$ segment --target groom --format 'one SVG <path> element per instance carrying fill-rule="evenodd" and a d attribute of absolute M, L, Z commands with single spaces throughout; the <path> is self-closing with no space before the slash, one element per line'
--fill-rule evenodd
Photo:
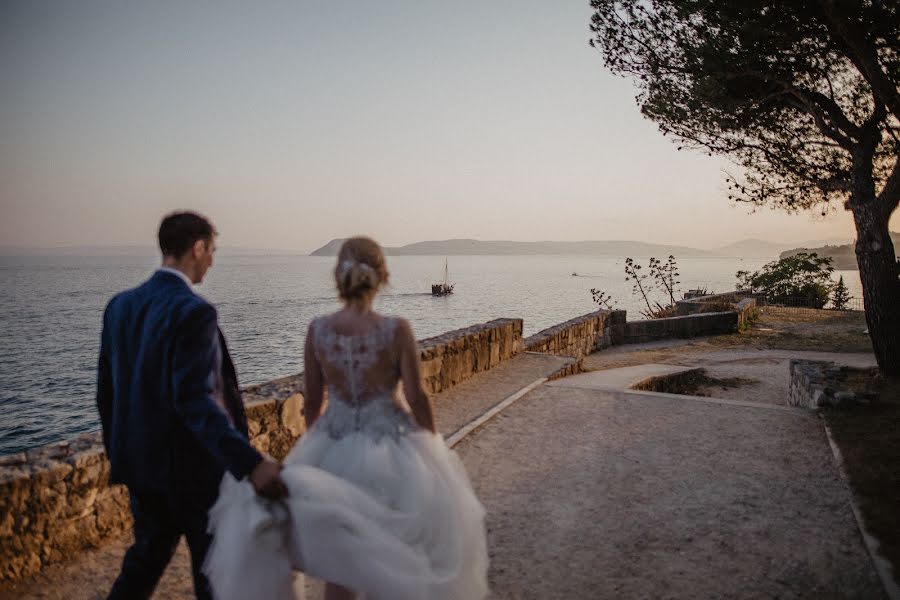
<path fill-rule="evenodd" d="M 159 228 L 158 238 L 163 257 L 162 267 L 144 284 L 114 296 L 104 314 L 98 374 L 97 404 L 102 423 L 104 445 L 111 465 L 110 482 L 127 485 L 134 522 L 134 544 L 129 548 L 109 597 L 127 599 L 149 598 L 184 534 L 191 554 L 195 594 L 200 599 L 211 598 L 210 585 L 201 571 L 211 538 L 207 533 L 207 512 L 217 498 L 220 481 L 226 468 L 237 480 L 247 476 L 258 494 L 272 499 L 286 494 L 278 463 L 262 455 L 249 444 L 246 419 L 233 364 L 218 326 L 215 308 L 191 289 L 202 281 L 214 258 L 216 230 L 207 219 L 190 211 L 166 215 Z"/>

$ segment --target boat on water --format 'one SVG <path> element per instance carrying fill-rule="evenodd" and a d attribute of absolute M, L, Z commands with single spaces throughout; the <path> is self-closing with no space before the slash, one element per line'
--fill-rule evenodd
<path fill-rule="evenodd" d="M 444 278 L 442 282 L 432 284 L 431 289 L 431 294 L 434 296 L 444 296 L 452 294 L 453 292 L 454 285 L 450 283 L 447 259 L 445 258 Z"/>

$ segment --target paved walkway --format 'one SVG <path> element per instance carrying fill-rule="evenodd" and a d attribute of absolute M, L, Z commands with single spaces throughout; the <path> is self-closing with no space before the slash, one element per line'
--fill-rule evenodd
<path fill-rule="evenodd" d="M 739 348 L 711 349 L 694 341 L 678 340 L 668 340 L 649 344 L 619 346 L 591 355 L 584 360 L 585 369 L 607 370 L 614 368 L 651 363 L 704 368 L 709 376 L 716 378 L 739 378 L 743 381 L 742 385 L 704 389 L 704 393 L 715 397 L 785 405 L 790 381 L 789 362 L 794 359 L 833 361 L 843 365 L 861 368 L 874 367 L 876 363 L 872 353 L 833 353 L 787 350 L 766 350 Z"/>
<path fill-rule="evenodd" d="M 620 390 L 626 377 L 585 374 L 537 386 L 461 441 L 456 447 L 488 512 L 491 587 L 495 599 L 632 598 L 880 598 L 884 595 L 857 531 L 849 503 L 849 492 L 837 472 L 819 418 L 812 412 L 761 402 L 743 403 Z M 561 366 L 559 358 L 525 355 L 434 398 L 441 431 L 448 435 L 514 392 L 540 380 Z M 0 593 L 1 598 L 102 598 L 117 570 L 125 540 L 83 555 L 71 564 L 48 569 L 38 577 Z M 187 558 L 182 550 L 165 575 L 158 598 L 190 598 Z M 308 584 L 307 599 L 321 598 L 321 586 Z"/>

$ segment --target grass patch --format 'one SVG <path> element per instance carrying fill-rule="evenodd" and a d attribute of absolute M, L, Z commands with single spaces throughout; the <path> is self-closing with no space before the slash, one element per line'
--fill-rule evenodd
<path fill-rule="evenodd" d="M 753 322 L 752 326 L 744 328 L 738 333 L 709 338 L 709 345 L 720 348 L 743 347 L 758 349 L 772 349 L 806 351 L 839 352 L 872 352 L 872 346 L 868 335 L 863 332 L 866 326 L 864 316 L 860 313 L 819 310 L 811 310 L 800 312 L 764 312 Z"/>
<path fill-rule="evenodd" d="M 825 409 L 822 414 L 844 459 L 844 465 L 851 486 L 858 499 L 863 518 L 869 531 L 879 540 L 882 554 L 891 562 L 895 573 L 900 573 L 900 510 L 898 506 L 898 491 L 900 487 L 900 381 L 885 381 L 867 371 L 861 371 L 856 375 L 845 378 L 836 384 L 849 391 L 876 393 L 878 398 L 869 404 L 854 405 L 850 407 Z"/>

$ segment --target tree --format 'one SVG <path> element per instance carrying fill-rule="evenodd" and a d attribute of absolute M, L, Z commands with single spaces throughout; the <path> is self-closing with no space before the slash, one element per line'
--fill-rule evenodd
<path fill-rule="evenodd" d="M 849 291 L 845 284 L 842 276 L 840 276 L 838 281 L 833 288 L 831 298 L 833 307 L 838 310 L 845 310 L 851 298 Z"/>
<path fill-rule="evenodd" d="M 765 293 L 768 302 L 778 304 L 798 304 L 815 308 L 823 308 L 828 301 L 832 286 L 831 275 L 833 271 L 830 257 L 819 257 L 814 253 L 800 253 L 765 264 L 758 272 L 737 271 L 736 275 L 740 288 Z"/>
<path fill-rule="evenodd" d="M 900 376 L 900 281 L 887 223 L 900 202 L 900 9 L 896 0 L 591 0 L 593 44 L 602 50 L 606 66 L 616 73 L 635 78 L 639 88 L 637 99 L 643 114 L 657 123 L 664 135 L 672 135 L 685 147 L 728 156 L 740 167 L 740 174 L 727 176 L 732 200 L 790 210 L 815 209 L 824 212 L 840 204 L 853 213 L 857 236 L 855 251 L 862 281 L 867 323 L 878 363 L 884 375 Z"/>

